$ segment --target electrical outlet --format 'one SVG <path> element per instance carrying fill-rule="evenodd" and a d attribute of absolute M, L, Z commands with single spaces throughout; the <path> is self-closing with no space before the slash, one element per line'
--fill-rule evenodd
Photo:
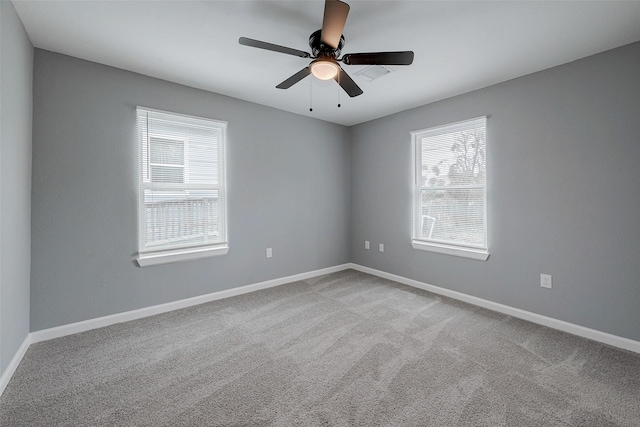
<path fill-rule="evenodd" d="M 548 288 L 551 289 L 552 287 L 552 276 L 548 274 L 541 274 L 540 277 L 540 286 L 544 288 Z"/>
<path fill-rule="evenodd" d="M 267 258 L 271 258 L 272 256 L 272 248 L 266 248 L 266 256 Z"/>
<path fill-rule="evenodd" d="M 364 248 L 367 250 L 371 249 L 370 248 L 370 243 L 369 241 L 365 241 L 364 244 Z"/>
<path fill-rule="evenodd" d="M 379 250 L 380 252 L 384 252 L 384 244 L 380 243 L 379 246 Z"/>

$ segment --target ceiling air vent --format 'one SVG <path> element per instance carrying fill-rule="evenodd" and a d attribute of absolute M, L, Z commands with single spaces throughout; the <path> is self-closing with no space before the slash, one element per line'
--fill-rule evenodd
<path fill-rule="evenodd" d="M 385 66 L 377 65 L 371 65 L 353 74 L 368 82 L 375 80 L 393 71 L 391 69 Z"/>

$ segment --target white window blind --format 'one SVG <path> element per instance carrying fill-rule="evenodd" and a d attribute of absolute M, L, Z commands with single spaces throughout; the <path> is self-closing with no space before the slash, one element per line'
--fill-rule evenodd
<path fill-rule="evenodd" d="M 487 250 L 486 187 L 486 118 L 482 117 L 468 121 L 412 132 L 412 137 L 415 149 L 415 175 L 413 241 L 418 242 L 432 243 L 442 246 Z"/>
<path fill-rule="evenodd" d="M 186 164 L 185 160 L 186 140 L 167 137 L 160 137 L 149 135 L 149 162 L 150 182 L 154 182 L 158 183 L 162 182 L 171 183 L 185 183 L 185 170 Z"/>
<path fill-rule="evenodd" d="M 139 153 L 139 186 L 138 193 L 139 251 L 141 255 L 149 254 L 178 253 L 182 250 L 188 250 L 227 246 L 226 223 L 226 123 L 218 121 L 152 110 L 138 107 L 137 112 L 137 122 Z"/>

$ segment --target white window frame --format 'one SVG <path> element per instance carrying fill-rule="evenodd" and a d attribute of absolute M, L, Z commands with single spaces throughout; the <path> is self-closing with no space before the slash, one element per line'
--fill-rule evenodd
<path fill-rule="evenodd" d="M 198 259 L 207 257 L 225 255 L 229 252 L 228 237 L 227 210 L 227 122 L 206 118 L 152 109 L 139 106 L 136 110 L 136 118 L 140 110 L 152 113 L 168 114 L 177 118 L 183 117 L 187 120 L 204 120 L 220 131 L 221 135 L 218 145 L 218 184 L 189 184 L 188 172 L 189 168 L 189 138 L 163 135 L 158 133 L 148 132 L 146 141 L 141 141 L 142 133 L 139 128 L 137 133 L 138 165 L 138 253 L 136 260 L 139 266 L 143 267 L 174 262 Z M 189 193 L 189 189 L 198 189 L 196 188 L 216 189 L 218 193 L 218 232 L 221 237 L 220 242 L 193 247 L 175 248 L 167 250 L 144 250 L 144 235 L 146 228 L 146 222 L 144 194 L 144 190 L 165 191 L 169 194 L 174 193 Z M 143 144 L 147 144 L 147 149 L 150 156 L 150 138 L 157 138 L 184 141 L 184 183 L 180 184 L 168 183 L 150 183 L 151 173 L 151 164 L 150 159 L 145 159 L 143 153 Z M 147 170 L 149 174 L 149 180 L 145 180 L 143 162 L 147 162 Z"/>
<path fill-rule="evenodd" d="M 477 188 L 484 188 L 484 204 L 483 208 L 484 222 L 484 245 L 477 245 L 446 242 L 422 237 L 425 217 L 422 213 L 422 192 L 425 188 L 433 191 L 433 187 L 424 187 L 422 181 L 422 151 L 421 138 L 451 133 L 471 128 L 474 123 L 484 122 L 486 133 L 486 116 L 482 116 L 471 119 L 445 125 L 432 127 L 411 132 L 412 144 L 414 155 L 414 182 L 412 236 L 411 245 L 415 249 L 479 260 L 486 261 L 490 254 L 488 247 L 487 187 L 486 178 L 484 186 L 473 186 Z M 461 188 L 471 188 L 471 186 L 461 186 Z M 456 188 L 450 186 L 445 188 Z"/>

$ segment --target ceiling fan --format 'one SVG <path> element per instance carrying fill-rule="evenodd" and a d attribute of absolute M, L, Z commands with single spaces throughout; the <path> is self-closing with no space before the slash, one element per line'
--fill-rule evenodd
<path fill-rule="evenodd" d="M 279 89 L 287 89 L 311 74 L 322 80 L 334 79 L 345 91 L 351 98 L 360 95 L 364 92 L 337 63 L 342 62 L 348 65 L 409 65 L 413 62 L 414 52 L 410 51 L 359 53 L 346 54 L 339 58 L 346 39 L 342 34 L 350 8 L 348 4 L 338 0 L 325 0 L 325 7 L 322 28 L 311 34 L 309 41 L 312 53 L 244 37 L 239 37 L 239 43 L 243 45 L 283 53 L 300 57 L 313 59 L 309 65 L 276 86 Z"/>

